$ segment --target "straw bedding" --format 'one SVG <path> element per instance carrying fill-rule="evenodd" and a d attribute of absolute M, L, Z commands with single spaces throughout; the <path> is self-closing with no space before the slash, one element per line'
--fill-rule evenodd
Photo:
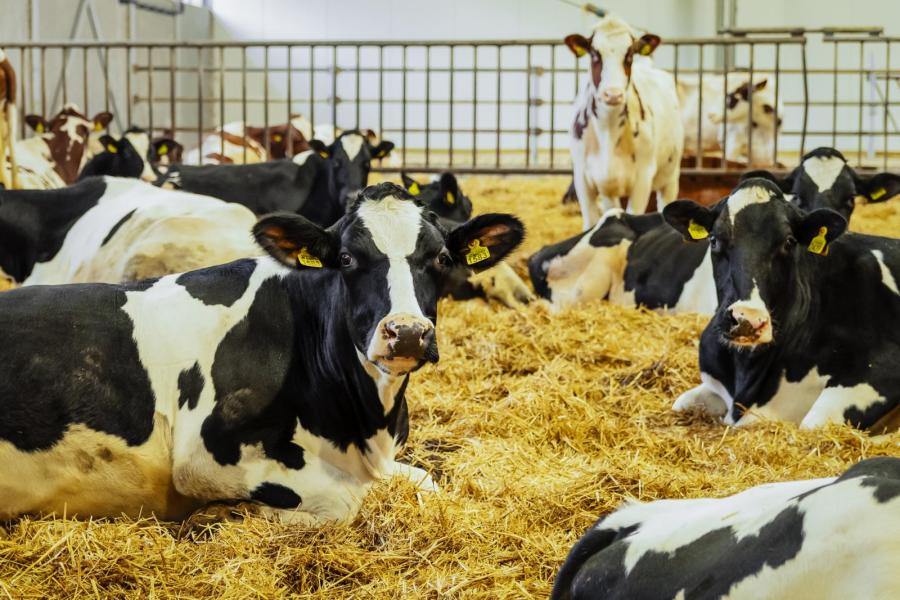
<path fill-rule="evenodd" d="M 547 597 L 556 571 L 572 543 L 597 517 L 629 499 L 723 496 L 763 482 L 833 475 L 866 456 L 900 454 L 900 433 L 876 439 L 844 426 L 806 433 L 786 424 L 768 423 L 744 430 L 730 429 L 703 417 L 674 415 L 669 409 L 674 396 L 697 382 L 696 341 L 704 320 L 693 316 L 668 316 L 598 304 L 554 316 L 538 304 L 518 312 L 477 302 L 443 302 L 440 309 L 441 362 L 416 374 L 410 387 L 411 439 L 404 458 L 433 472 L 442 489 L 438 495 L 420 494 L 409 483 L 399 480 L 376 485 L 353 524 L 310 531 L 278 525 L 254 517 L 185 536 L 178 525 L 147 520 L 86 521 L 20 519 L 0 530 L 0 597 L 248 598 L 253 597 L 366 598 L 506 598 Z M 578 231 L 580 219 L 574 209 L 558 205 L 565 178 L 471 178 L 461 183 L 480 211 L 515 211 L 529 225 L 530 239 L 511 262 L 521 271 L 526 256 L 537 247 Z M 854 217 L 856 230 L 899 234 L 900 202 L 862 207 Z"/>

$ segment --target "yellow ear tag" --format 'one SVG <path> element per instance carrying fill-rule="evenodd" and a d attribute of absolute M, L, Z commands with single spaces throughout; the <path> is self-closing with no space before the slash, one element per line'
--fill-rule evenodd
<path fill-rule="evenodd" d="M 699 240 L 707 238 L 710 235 L 707 229 L 701 225 L 697 224 L 692 218 L 688 225 L 688 232 L 693 240 Z"/>
<path fill-rule="evenodd" d="M 587 50 L 581 46 L 575 46 L 574 48 L 575 56 L 579 58 L 583 56 L 587 53 Z"/>
<path fill-rule="evenodd" d="M 35 131 L 39 134 L 43 133 L 45 129 L 43 123 L 37 123 L 35 127 Z"/>
<path fill-rule="evenodd" d="M 455 204 L 455 197 L 452 193 L 448 191 L 446 195 L 446 200 L 448 204 L 453 205 Z"/>
<path fill-rule="evenodd" d="M 469 265 L 475 264 L 481 262 L 490 258 L 490 252 L 488 248 L 481 245 L 480 240 L 476 239 L 469 242 L 468 246 L 470 251 L 466 255 L 466 263 Z"/>
<path fill-rule="evenodd" d="M 653 46 L 648 43 L 646 43 L 641 46 L 639 53 L 644 56 L 647 56 L 651 54 L 653 50 Z"/>
<path fill-rule="evenodd" d="M 306 247 L 303 247 L 297 254 L 297 259 L 300 264 L 307 267 L 318 268 L 322 268 L 323 266 L 321 261 L 316 257 L 312 255 L 308 252 Z"/>
<path fill-rule="evenodd" d="M 166 144 L 162 144 L 158 147 L 157 153 L 161 156 L 166 155 L 168 152 L 168 147 Z"/>
<path fill-rule="evenodd" d="M 410 194 L 415 196 L 420 194 L 420 189 L 419 185 L 415 182 L 414 182 L 409 186 L 408 191 Z"/>
<path fill-rule="evenodd" d="M 272 138 L 274 142 L 279 143 L 281 142 L 283 138 L 282 137 L 280 134 L 274 134 Z"/>
<path fill-rule="evenodd" d="M 101 123 L 97 122 L 95 122 L 94 125 L 94 131 L 98 132 L 103 130 L 103 127 Z"/>
<path fill-rule="evenodd" d="M 327 159 L 329 156 L 327 152 L 319 152 L 320 156 Z"/>
<path fill-rule="evenodd" d="M 818 235 L 813 238 L 808 246 L 808 250 L 814 254 L 827 255 L 827 239 L 826 241 L 827 227 L 819 227 Z"/>
<path fill-rule="evenodd" d="M 886 194 L 886 189 L 882 187 L 883 188 L 878 188 L 878 189 L 871 193 L 870 197 L 872 200 L 876 200 Z"/>
<path fill-rule="evenodd" d="M 116 146 L 112 144 L 108 144 L 106 147 L 107 151 L 111 153 L 117 153 L 118 151 Z"/>

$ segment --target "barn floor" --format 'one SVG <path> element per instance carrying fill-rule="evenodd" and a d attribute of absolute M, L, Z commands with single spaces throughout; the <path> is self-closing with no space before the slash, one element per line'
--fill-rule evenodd
<path fill-rule="evenodd" d="M 0 529 L 0 590 L 10 598 L 78 597 L 183 598 L 307 597 L 312 598 L 505 598 L 547 597 L 556 571 L 574 540 L 599 516 L 631 496 L 643 500 L 692 496 L 723 496 L 762 482 L 833 475 L 865 456 L 900 454 L 900 433 L 874 439 L 844 426 L 809 433 L 775 422 L 736 432 L 706 418 L 674 415 L 669 409 L 673 397 L 696 382 L 696 339 L 703 326 L 702 318 L 665 316 L 599 304 L 553 317 L 539 304 L 518 312 L 477 302 L 442 303 L 439 328 L 442 361 L 415 375 L 410 389 L 411 441 L 406 458 L 434 472 L 442 493 L 419 495 L 411 484 L 399 480 L 377 486 L 353 524 L 309 532 L 252 518 L 191 537 L 180 537 L 177 524 L 142 521 L 85 522 L 21 519 Z M 558 200 L 567 183 L 566 178 L 470 178 L 462 183 L 479 211 L 513 211 L 525 219 L 532 233 L 513 263 L 520 269 L 531 250 L 579 230 L 576 208 L 561 209 Z M 869 232 L 900 234 L 900 201 L 858 208 L 853 228 Z"/>

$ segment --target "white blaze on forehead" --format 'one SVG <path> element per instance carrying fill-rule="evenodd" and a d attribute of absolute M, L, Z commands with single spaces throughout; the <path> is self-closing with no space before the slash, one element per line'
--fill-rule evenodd
<path fill-rule="evenodd" d="M 124 136 L 131 144 L 141 159 L 143 167 L 142 169 L 141 178 L 147 180 L 155 179 L 155 175 L 147 159 L 150 141 L 148 133 L 141 131 L 135 131 L 133 132 L 127 132 Z"/>
<path fill-rule="evenodd" d="M 365 139 L 361 134 L 347 134 L 341 138 L 341 145 L 351 161 L 357 156 L 361 149 Z"/>
<path fill-rule="evenodd" d="M 81 117 L 73 115 L 65 115 L 62 123 L 61 130 L 68 138 L 68 144 L 69 150 L 75 143 L 84 144 L 86 141 L 85 136 L 78 134 L 78 126 L 85 127 L 89 132 L 91 128 L 91 123 L 85 119 Z"/>
<path fill-rule="evenodd" d="M 388 257 L 389 265 L 387 277 L 390 302 L 389 314 L 405 313 L 425 318 L 416 297 L 413 278 L 407 257 L 415 251 L 421 225 L 422 211 L 414 202 L 393 197 L 388 197 L 377 201 L 364 201 L 356 211 L 368 231 L 377 249 Z"/>
<path fill-rule="evenodd" d="M 884 256 L 882 250 L 871 250 L 880 268 L 882 281 L 886 287 L 887 287 L 896 294 L 900 295 L 900 290 L 898 287 L 897 282 L 889 268 L 884 261 Z"/>
<path fill-rule="evenodd" d="M 830 189 L 846 164 L 842 159 L 836 156 L 825 156 L 823 157 L 815 156 L 807 159 L 803 163 L 803 168 L 812 181 L 816 184 L 819 190 L 822 191 Z"/>
<path fill-rule="evenodd" d="M 767 202 L 773 197 L 771 191 L 761 186 L 749 186 L 740 189 L 731 194 L 727 200 L 727 204 L 731 220 L 732 225 L 734 225 L 735 219 L 739 212 L 748 206 L 755 204 Z"/>
<path fill-rule="evenodd" d="M 594 34 L 592 42 L 593 47 L 600 52 L 617 51 L 624 56 L 634 39 L 634 31 L 627 23 L 615 17 L 609 16 L 600 20 L 594 28 Z"/>

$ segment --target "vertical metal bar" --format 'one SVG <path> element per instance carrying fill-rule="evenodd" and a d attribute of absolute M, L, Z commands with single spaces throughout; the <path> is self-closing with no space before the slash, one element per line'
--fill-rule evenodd
<path fill-rule="evenodd" d="M 887 171 L 889 149 L 888 138 L 888 125 L 890 101 L 889 100 L 891 84 L 892 80 L 891 75 L 891 41 L 885 41 L 886 51 L 885 78 L 884 108 L 883 119 L 883 169 Z"/>
<path fill-rule="evenodd" d="M 308 67 L 309 79 L 309 109 L 311 129 L 311 134 L 314 139 L 315 137 L 315 115 L 314 111 L 315 103 L 315 77 L 314 64 L 315 52 L 314 48 L 311 44 L 309 47 L 309 63 Z"/>
<path fill-rule="evenodd" d="M 88 48 L 84 47 L 82 50 L 83 90 L 83 104 L 84 114 L 90 118 L 90 113 L 88 105 L 89 97 L 88 99 L 89 92 L 88 59 L 87 61 L 88 53 Z"/>
<path fill-rule="evenodd" d="M 225 50 L 224 46 L 219 46 L 219 109 L 220 113 L 219 118 L 219 136 L 220 154 L 224 156 L 224 136 L 222 133 L 224 129 L 226 115 L 225 110 L 224 92 L 225 88 L 224 82 L 225 74 Z M 202 152 L 202 142 L 198 150 L 198 154 Z"/>
<path fill-rule="evenodd" d="M 431 69 L 431 46 L 426 46 L 425 51 L 425 114 L 425 166 L 430 167 L 430 112 L 431 108 L 430 97 Z"/>
<path fill-rule="evenodd" d="M 497 62 L 495 71 L 496 83 L 496 118 L 495 141 L 495 167 L 499 168 L 500 164 L 501 128 L 501 78 L 502 46 L 496 45 L 496 58 Z"/>
<path fill-rule="evenodd" d="M 109 82 L 109 74 L 110 52 L 108 48 L 106 54 L 106 60 L 103 61 L 104 89 L 104 110 L 109 112 L 110 102 L 110 94 L 111 92 Z"/>
<path fill-rule="evenodd" d="M 62 103 L 64 107 L 68 102 L 68 90 L 66 69 L 68 60 L 68 53 L 66 49 L 61 47 L 61 66 L 60 77 L 62 89 Z"/>
<path fill-rule="evenodd" d="M 581 73 L 578 67 L 579 67 L 578 58 L 573 56 L 573 63 L 575 75 L 575 84 L 574 97 L 577 97 L 581 90 L 580 85 L 580 81 Z"/>
<path fill-rule="evenodd" d="M 383 133 L 384 129 L 383 124 L 383 117 L 384 99 L 383 95 L 384 91 L 384 46 L 379 46 L 379 66 L 378 75 L 379 79 L 378 86 L 378 128 L 379 136 L 383 138 Z"/>
<path fill-rule="evenodd" d="M 753 78 L 754 74 L 755 42 L 751 41 L 749 44 L 749 70 L 750 80 L 748 98 L 748 108 L 747 127 L 748 131 L 747 148 L 747 162 L 748 166 L 752 166 L 753 162 L 752 157 L 753 127 L 753 107 L 754 91 L 755 91 Z"/>
<path fill-rule="evenodd" d="M 551 96 L 550 101 L 550 161 L 549 165 L 551 169 L 555 166 L 555 152 L 556 130 L 555 124 L 556 120 L 556 46 L 552 45 L 550 47 L 551 58 L 550 61 L 550 74 L 551 88 L 550 92 Z"/>
<path fill-rule="evenodd" d="M 673 76 L 677 87 L 679 76 L 679 54 L 680 44 L 674 44 L 673 57 L 674 64 L 673 69 Z"/>
<path fill-rule="evenodd" d="M 174 135 L 177 129 L 176 116 L 176 95 L 177 91 L 176 86 L 175 65 L 176 59 L 176 49 L 174 45 L 170 46 L 169 59 L 169 80 L 170 102 L 170 127 Z"/>
<path fill-rule="evenodd" d="M 150 137 L 152 138 L 154 133 L 153 124 L 153 77 L 152 46 L 147 46 L 147 61 L 148 101 L 148 129 Z"/>
<path fill-rule="evenodd" d="M 45 52 L 46 48 L 42 46 L 40 49 L 41 77 L 40 85 L 41 89 L 41 115 L 43 118 L 47 118 L 46 93 L 46 61 Z"/>
<path fill-rule="evenodd" d="M 531 116 L 532 104 L 531 89 L 532 67 L 532 46 L 528 44 L 526 52 L 526 131 L 525 135 L 526 149 L 525 163 L 526 167 L 530 167 L 531 145 Z"/>
<path fill-rule="evenodd" d="M 838 63 L 839 65 L 838 48 L 839 43 L 836 39 L 833 43 L 833 71 L 832 76 L 833 80 L 832 99 L 832 138 L 831 143 L 832 147 L 836 147 L 837 118 L 838 102 L 837 98 L 838 92 Z"/>
<path fill-rule="evenodd" d="M 337 78 L 338 74 L 337 53 L 337 45 L 332 45 L 332 69 L 331 92 L 331 102 L 332 130 L 333 137 L 337 138 L 337 129 L 338 125 L 337 112 Z"/>
<path fill-rule="evenodd" d="M 197 47 L 197 95 L 198 99 L 197 116 L 197 138 L 198 148 L 202 149 L 204 129 L 203 124 L 204 101 L 203 86 L 204 75 L 203 54 L 203 47 Z M 172 130 L 174 136 L 176 130 L 173 114 L 173 121 Z"/>
<path fill-rule="evenodd" d="M 864 70 L 864 41 L 859 41 L 859 75 L 858 98 L 859 102 L 858 107 L 857 147 L 857 164 L 862 164 L 862 150 L 864 99 L 864 83 L 865 79 Z"/>
<path fill-rule="evenodd" d="M 472 109 L 472 167 L 477 167 L 477 105 L 478 73 L 478 46 L 473 44 L 473 78 Z"/>
<path fill-rule="evenodd" d="M 22 110 L 25 115 L 29 112 L 29 107 L 34 105 L 34 92 L 30 89 L 33 82 L 32 75 L 33 53 L 33 49 L 21 49 L 21 57 L 22 73 L 21 82 Z M 19 133 L 20 140 L 25 137 L 25 124 L 24 119 L 20 119 L 19 126 L 20 130 Z"/>
<path fill-rule="evenodd" d="M 780 72 L 780 59 L 781 43 L 776 43 L 775 48 L 775 82 L 776 86 L 775 91 L 775 116 L 776 120 L 774 133 L 773 148 L 772 164 L 777 166 L 779 132 L 778 119 L 783 119 L 783 116 L 780 112 L 780 91 L 781 87 Z"/>
<path fill-rule="evenodd" d="M 132 115 L 132 106 L 133 102 L 132 87 L 132 81 L 131 77 L 132 73 L 132 51 L 131 46 L 126 46 L 125 49 L 126 54 L 125 59 L 126 99 L 126 116 L 127 126 L 131 126 L 133 124 Z"/>
<path fill-rule="evenodd" d="M 264 123 L 263 142 L 263 146 L 265 150 L 265 158 L 272 158 L 268 156 L 270 147 L 269 126 L 269 45 L 264 46 L 263 89 L 264 100 L 263 105 L 263 119 Z M 245 122 L 245 132 L 247 125 Z"/>
<path fill-rule="evenodd" d="M 355 63 L 356 67 L 355 80 L 355 93 L 356 97 L 355 114 L 355 127 L 358 131 L 360 128 L 360 57 L 360 46 L 356 46 L 356 50 Z"/>
<path fill-rule="evenodd" d="M 803 123 L 801 133 L 800 156 L 805 155 L 805 143 L 808 124 L 809 102 L 808 76 L 806 54 L 806 40 L 804 38 L 801 44 L 801 71 L 802 75 L 804 99 L 803 100 Z"/>
<path fill-rule="evenodd" d="M 401 105 L 402 118 L 401 131 L 401 142 L 403 149 L 402 153 L 404 166 L 408 166 L 407 129 L 407 56 L 408 46 L 404 45 L 402 53 L 402 81 L 401 92 L 402 96 Z"/>
<path fill-rule="evenodd" d="M 703 148 L 702 142 L 703 104 L 703 85 L 704 63 L 703 44 L 698 44 L 698 51 L 699 55 L 698 60 L 698 107 L 697 139 L 695 161 L 695 168 L 702 168 Z"/>
<path fill-rule="evenodd" d="M 287 55 L 286 57 L 287 83 L 286 94 L 287 114 L 288 122 L 286 144 L 286 157 L 293 157 L 293 131 L 294 129 L 292 115 L 293 114 L 292 107 L 292 46 L 288 45 L 286 48 Z"/>
<path fill-rule="evenodd" d="M 728 68 L 723 68 L 723 101 L 722 112 L 723 118 L 721 127 L 722 153 L 722 158 L 720 167 L 723 171 L 727 170 L 728 142 L 727 128 L 728 124 Z M 697 118 L 700 118 L 699 113 Z"/>
<path fill-rule="evenodd" d="M 247 65 L 246 46 L 241 46 L 241 103 L 242 141 L 242 161 L 245 165 L 247 161 L 247 140 L 246 136 L 247 116 L 247 74 L 246 67 Z"/>
<path fill-rule="evenodd" d="M 455 107 L 454 98 L 455 68 L 455 46 L 450 45 L 449 48 L 449 113 L 449 129 L 448 150 L 449 154 L 448 161 L 448 166 L 452 168 L 454 159 L 454 112 Z"/>

